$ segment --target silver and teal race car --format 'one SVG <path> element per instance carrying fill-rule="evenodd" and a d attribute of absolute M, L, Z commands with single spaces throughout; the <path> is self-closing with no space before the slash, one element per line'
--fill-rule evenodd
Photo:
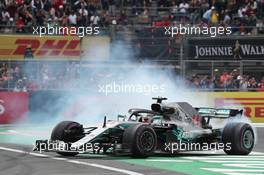
<path fill-rule="evenodd" d="M 98 153 L 122 155 L 130 155 L 134 157 L 147 157 L 157 153 L 174 154 L 184 151 L 218 150 L 223 149 L 227 154 L 234 155 L 248 155 L 252 150 L 255 143 L 255 134 L 252 127 L 249 123 L 240 122 L 239 119 L 243 114 L 243 110 L 233 109 L 202 108 L 204 107 L 195 108 L 186 102 L 163 103 L 167 98 L 158 97 L 153 99 L 157 101 L 151 105 L 151 109 L 129 109 L 129 117 L 119 115 L 116 121 L 104 119 L 104 123 L 99 126 L 86 127 L 76 122 L 70 121 L 62 121 L 53 129 L 50 140 L 37 140 L 34 149 L 36 151 L 52 151 L 64 156 L 74 156 L 80 153 Z M 212 123 L 220 123 L 213 127 Z M 236 117 L 236 121 L 231 119 Z M 220 125 L 224 121 L 224 125 Z"/>

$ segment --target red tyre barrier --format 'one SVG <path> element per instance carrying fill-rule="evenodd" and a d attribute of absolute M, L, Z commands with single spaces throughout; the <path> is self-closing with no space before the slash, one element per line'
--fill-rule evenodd
<path fill-rule="evenodd" d="M 8 124 L 12 123 L 25 119 L 26 115 L 26 114 L 28 111 L 28 94 L 25 92 L 0 92 L 0 124 Z"/>

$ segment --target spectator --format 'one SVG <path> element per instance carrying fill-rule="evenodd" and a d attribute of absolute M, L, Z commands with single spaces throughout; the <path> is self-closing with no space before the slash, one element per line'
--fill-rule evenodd
<path fill-rule="evenodd" d="M 97 14 L 96 12 L 95 14 L 91 16 L 90 20 L 90 24 L 93 26 L 98 26 L 100 19 L 100 18 Z"/>
<path fill-rule="evenodd" d="M 208 89 L 212 88 L 212 84 L 211 79 L 209 76 L 204 76 L 201 81 L 200 83 L 200 87 L 203 89 Z"/>
<path fill-rule="evenodd" d="M 246 7 L 244 6 L 240 6 L 238 10 L 238 15 L 237 13 L 238 17 L 242 19 L 243 18 L 246 11 Z"/>
<path fill-rule="evenodd" d="M 26 86 L 23 80 L 21 79 L 19 79 L 16 83 L 13 91 L 16 92 L 26 92 L 27 91 Z"/>
<path fill-rule="evenodd" d="M 58 10 L 60 6 L 64 5 L 63 4 L 63 0 L 52 0 L 52 3 L 54 4 L 52 4 L 56 11 L 57 10 Z"/>
<path fill-rule="evenodd" d="M 225 24 L 230 24 L 231 18 L 229 15 L 227 10 L 226 9 L 223 21 Z"/>
<path fill-rule="evenodd" d="M 180 2 L 179 8 L 179 12 L 183 14 L 186 14 L 187 13 L 189 8 L 189 4 L 184 0 L 183 0 L 181 4 Z"/>
<path fill-rule="evenodd" d="M 264 19 L 262 20 L 259 19 L 257 22 L 256 26 L 258 30 L 259 35 L 260 34 L 264 34 Z"/>
<path fill-rule="evenodd" d="M 79 13 L 78 26 L 87 26 L 88 22 L 88 11 L 86 10 L 84 5 L 83 4 L 79 10 Z"/>
<path fill-rule="evenodd" d="M 64 10 L 64 8 L 62 5 L 58 7 L 60 8 L 55 12 L 56 14 L 57 19 L 59 22 L 61 24 L 63 16 L 64 16 L 64 12 L 66 11 L 66 7 Z"/>
<path fill-rule="evenodd" d="M 122 11 L 119 19 L 119 24 L 122 25 L 127 25 L 128 23 L 128 18 L 125 12 L 126 11 Z M 102 24 L 103 23 L 101 19 L 100 24 Z"/>
<path fill-rule="evenodd" d="M 262 77 L 261 81 L 258 85 L 258 91 L 260 92 L 264 92 L 264 77 Z"/>
<path fill-rule="evenodd" d="M 24 21 L 22 17 L 18 17 L 20 18 L 16 21 L 16 32 L 18 33 L 22 33 L 26 30 L 24 30 L 25 25 Z"/>
<path fill-rule="evenodd" d="M 26 59 L 33 59 L 34 58 L 33 53 L 31 47 L 27 47 L 25 50 L 24 57 Z"/>
<path fill-rule="evenodd" d="M 36 25 L 39 26 L 44 26 L 45 16 L 43 10 L 38 10 L 36 13 Z"/>
<path fill-rule="evenodd" d="M 248 90 L 249 89 L 256 90 L 258 86 L 258 85 L 254 77 L 251 77 L 249 80 Z"/>
<path fill-rule="evenodd" d="M 7 25 L 10 19 L 10 15 L 8 11 L 5 9 L 4 9 L 1 14 L 2 15 L 1 20 L 2 18 L 2 23 L 3 25 Z"/>
<path fill-rule="evenodd" d="M 203 21 L 207 23 L 209 23 L 211 19 L 212 13 L 212 11 L 216 8 L 212 6 L 211 8 L 206 11 L 203 15 Z"/>
<path fill-rule="evenodd" d="M 219 15 L 215 8 L 213 6 L 210 19 L 210 23 L 214 26 L 216 26 L 217 25 L 219 21 L 218 22 L 219 18 Z"/>
<path fill-rule="evenodd" d="M 87 17 L 88 15 L 88 11 L 86 10 L 84 5 L 82 4 L 80 9 L 79 10 L 79 14 L 82 16 Z"/>
<path fill-rule="evenodd" d="M 42 9 L 43 9 L 44 5 L 42 1 L 40 0 L 32 0 L 32 6 L 34 9 L 34 10 L 38 11 Z"/>
<path fill-rule="evenodd" d="M 239 90 L 242 91 L 248 91 L 249 83 L 246 77 L 244 76 L 243 76 L 240 82 L 239 86 Z"/>
<path fill-rule="evenodd" d="M 72 26 L 76 26 L 77 22 L 77 17 L 76 13 L 72 10 L 68 18 L 69 22 L 69 25 Z"/>
<path fill-rule="evenodd" d="M 74 5 L 74 9 L 80 9 L 83 5 L 86 9 L 87 6 L 87 3 L 83 0 L 79 0 L 75 1 Z"/>
<path fill-rule="evenodd" d="M 116 11 L 115 7 L 116 5 L 115 4 L 115 0 L 109 0 L 109 9 L 110 15 L 115 16 L 115 9 Z"/>
<path fill-rule="evenodd" d="M 15 81 L 19 81 L 17 80 L 22 79 L 22 73 L 19 66 L 15 66 L 15 68 L 13 74 L 13 80 Z"/>
<path fill-rule="evenodd" d="M 188 20 L 188 15 L 187 15 L 189 8 L 189 4 L 184 0 L 183 0 L 181 4 L 180 2 L 179 8 L 179 12 L 181 13 L 180 21 L 184 23 L 185 22 Z"/>
<path fill-rule="evenodd" d="M 109 8 L 108 4 L 109 6 L 108 1 L 109 0 L 101 0 L 102 8 L 103 10 L 107 11 Z"/>
<path fill-rule="evenodd" d="M 227 80 L 228 74 L 228 72 L 227 71 L 223 71 L 225 72 L 221 75 L 220 79 L 221 83 L 223 83 Z"/>
<path fill-rule="evenodd" d="M 178 6 L 175 1 L 172 1 L 172 3 L 171 14 L 175 16 L 178 12 Z"/>
<path fill-rule="evenodd" d="M 232 75 L 230 74 L 228 74 L 226 79 L 224 83 L 224 88 L 227 90 L 233 89 L 234 88 L 234 84 Z"/>
<path fill-rule="evenodd" d="M 43 8 L 43 9 L 45 12 L 49 12 L 52 6 L 51 1 L 52 0 L 42 0 Z"/>

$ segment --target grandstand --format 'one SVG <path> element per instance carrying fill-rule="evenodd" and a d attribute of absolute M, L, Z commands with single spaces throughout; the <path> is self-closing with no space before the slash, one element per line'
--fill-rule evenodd
<path fill-rule="evenodd" d="M 0 86 L 2 90 L 15 91 L 33 91 L 37 89 L 55 89 L 64 87 L 73 88 L 79 88 L 87 85 L 80 85 L 79 81 L 81 73 L 89 71 L 94 65 L 98 66 L 102 65 L 106 67 L 111 66 L 122 65 L 124 57 L 132 59 L 135 64 L 131 64 L 132 67 L 145 62 L 150 65 L 147 69 L 155 69 L 154 64 L 164 68 L 174 69 L 175 75 L 184 78 L 189 86 L 203 90 L 218 91 L 264 91 L 264 74 L 263 70 L 264 64 L 264 2 L 260 0 L 237 0 L 227 1 L 214 0 L 208 1 L 200 0 L 102 0 L 4 0 L 0 2 L 0 27 L 1 35 L 0 43 L 1 73 Z M 48 36 L 40 39 L 33 35 L 33 27 L 46 25 L 68 27 L 100 27 L 100 34 L 96 36 L 88 36 L 81 38 L 74 36 L 58 36 L 54 37 Z M 207 35 L 176 35 L 172 37 L 164 34 L 164 27 L 181 25 L 185 25 L 213 27 L 231 27 L 232 31 L 231 35 L 218 36 L 214 38 Z M 112 53 L 117 43 L 121 44 L 127 53 L 123 54 Z M 23 52 L 29 45 L 33 54 L 31 58 Z M 91 41 L 104 49 L 99 51 L 91 46 Z M 58 80 L 73 80 L 68 85 L 60 84 Z M 98 79 L 102 73 L 93 76 L 90 80 Z M 229 49 L 230 53 L 224 53 L 221 48 Z"/>

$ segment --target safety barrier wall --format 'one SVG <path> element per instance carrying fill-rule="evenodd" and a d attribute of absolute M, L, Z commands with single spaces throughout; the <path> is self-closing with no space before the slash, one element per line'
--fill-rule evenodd
<path fill-rule="evenodd" d="M 23 119 L 28 116 L 30 120 L 36 119 L 37 121 L 48 120 L 56 116 L 63 115 L 70 115 L 64 118 L 74 118 L 74 115 L 78 115 L 78 111 L 83 111 L 83 108 L 94 110 L 93 107 L 100 104 L 102 110 L 108 108 L 107 106 L 117 99 L 122 99 L 126 98 L 125 95 L 106 96 L 101 94 L 86 95 L 82 95 L 81 91 L 56 91 L 39 91 L 27 93 L 25 92 L 0 92 L 0 123 L 12 123 Z M 200 101 L 199 105 L 202 106 L 236 108 L 244 108 L 244 114 L 250 118 L 253 123 L 264 123 L 264 92 L 194 92 L 192 93 L 186 93 L 188 97 L 195 97 L 195 100 L 199 99 Z M 127 102 L 119 102 L 124 104 L 124 106 L 128 106 Z M 142 98 L 152 98 L 149 96 L 142 96 Z M 169 101 L 175 101 L 178 99 L 169 99 Z M 118 109 L 115 110 L 118 114 Z M 130 104 L 133 104 L 133 100 Z"/>
<path fill-rule="evenodd" d="M 28 93 L 24 92 L 0 92 L 0 124 L 6 124 L 11 123 L 18 122 L 25 119 L 27 117 L 28 109 Z"/>

